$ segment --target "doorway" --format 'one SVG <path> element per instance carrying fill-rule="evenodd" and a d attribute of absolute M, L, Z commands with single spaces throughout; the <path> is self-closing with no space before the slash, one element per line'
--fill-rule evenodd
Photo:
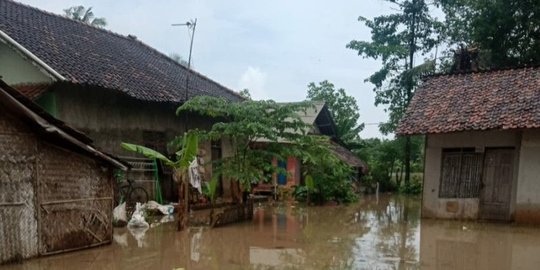
<path fill-rule="evenodd" d="M 486 149 L 484 163 L 482 182 L 482 187 L 480 195 L 479 215 L 480 219 L 505 221 L 510 221 L 510 207 L 511 195 L 513 184 L 514 159 L 515 151 L 513 148 L 497 148 L 493 149 Z"/>

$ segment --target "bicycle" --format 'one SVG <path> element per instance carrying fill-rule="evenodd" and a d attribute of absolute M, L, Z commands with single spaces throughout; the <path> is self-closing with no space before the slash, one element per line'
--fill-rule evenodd
<path fill-rule="evenodd" d="M 119 203 L 125 202 L 130 205 L 134 205 L 136 202 L 145 203 L 148 201 L 148 193 L 143 187 L 139 186 L 134 186 L 134 181 L 130 179 L 126 179 L 127 183 L 119 187 Z"/>

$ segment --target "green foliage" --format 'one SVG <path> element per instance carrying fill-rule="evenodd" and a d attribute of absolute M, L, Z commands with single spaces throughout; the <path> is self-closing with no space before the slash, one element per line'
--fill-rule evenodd
<path fill-rule="evenodd" d="M 249 89 L 246 88 L 244 89 L 239 92 L 240 96 L 241 96 L 246 99 L 250 100 L 252 99 L 251 92 L 250 94 Z"/>
<path fill-rule="evenodd" d="M 422 191 L 422 180 L 417 176 L 413 176 L 411 183 L 408 185 L 401 186 L 399 190 L 401 192 L 399 193 L 414 195 L 420 194 Z"/>
<path fill-rule="evenodd" d="M 169 159 L 164 155 L 155 150 L 148 148 L 144 146 L 127 143 L 121 143 L 121 145 L 125 150 L 137 153 L 143 155 L 148 158 L 153 159 L 157 159 L 163 161 L 165 165 L 169 166 L 169 167 L 183 171 L 187 170 L 190 164 L 196 157 L 198 149 L 198 145 L 199 137 L 197 131 L 191 131 L 186 134 L 182 137 L 173 142 L 179 150 L 176 153 L 177 158 L 175 162 Z"/>
<path fill-rule="evenodd" d="M 441 41 L 441 33 L 444 25 L 430 15 L 429 7 L 425 0 L 387 0 L 397 7 L 397 13 L 378 16 L 371 20 L 363 17 L 358 18 L 371 30 L 371 41 L 351 41 L 346 47 L 358 51 L 359 55 L 365 58 L 380 59 L 382 63 L 381 69 L 373 74 L 366 80 L 375 85 L 375 105 L 384 105 L 389 113 L 389 121 L 379 126 L 380 130 L 384 135 L 395 131 L 399 122 L 402 118 L 414 94 L 415 89 L 421 76 L 435 72 L 435 62 L 425 61 L 427 62 L 415 66 L 415 57 L 418 53 L 425 55 L 431 52 Z M 410 183 L 410 175 L 412 148 L 411 141 L 407 136 L 404 147 L 405 173 L 405 184 Z"/>
<path fill-rule="evenodd" d="M 93 15 L 92 7 L 86 8 L 85 7 L 80 5 L 81 6 L 73 6 L 67 9 L 64 9 L 65 16 L 74 20 L 83 22 L 84 23 L 97 27 L 104 27 L 108 24 L 107 23 L 106 19 L 102 17 L 96 18 L 94 14 Z"/>
<path fill-rule="evenodd" d="M 540 65 L 540 6 L 537 0 L 521 0 L 517 1 L 501 0 L 438 0 L 445 14 L 446 22 L 446 30 L 449 44 L 453 47 L 462 44 L 478 51 L 479 63 L 485 68 L 510 67 L 524 65 Z"/>
<path fill-rule="evenodd" d="M 215 173 L 214 173 L 210 182 L 204 182 L 204 185 L 202 189 L 204 195 L 210 199 L 211 205 L 215 203 L 217 193 L 216 193 L 218 185 L 219 179 L 219 174 Z"/>
<path fill-rule="evenodd" d="M 273 158 L 283 159 L 295 144 L 299 140 L 306 136 L 307 131 L 311 128 L 303 122 L 298 113 L 311 107 L 311 103 L 303 102 L 288 104 L 279 104 L 273 101 L 256 101 L 248 100 L 241 102 L 231 102 L 220 98 L 201 96 L 190 100 L 178 108 L 177 113 L 192 112 L 212 118 L 216 121 L 209 130 L 200 132 L 202 140 L 225 140 L 231 142 L 233 149 L 232 155 L 222 158 L 216 165 L 215 170 L 224 177 L 239 181 L 245 190 L 250 190 L 252 182 L 264 179 L 268 172 L 275 172 L 276 168 L 271 163 Z M 264 143 L 264 147 L 253 147 L 258 143 Z"/>
<path fill-rule="evenodd" d="M 420 64 L 415 67 L 413 62 L 415 54 L 420 53 L 424 55 L 430 52 L 440 41 L 438 34 L 444 26 L 431 16 L 427 3 L 423 0 L 391 0 L 397 7 L 398 13 L 378 16 L 371 20 L 363 17 L 358 18 L 371 30 L 371 41 L 361 41 L 353 40 L 346 47 L 357 51 L 360 56 L 367 58 L 380 59 L 382 63 L 382 68 L 365 80 L 375 85 L 374 90 L 376 94 L 375 105 L 385 105 L 389 115 L 389 122 L 380 127 L 382 133 L 388 134 L 394 131 L 411 99 L 419 77 L 434 71 L 434 62 Z"/>
<path fill-rule="evenodd" d="M 308 85 L 308 91 L 307 98 L 316 101 L 324 101 L 328 107 L 336 124 L 337 132 L 337 138 L 346 145 L 350 149 L 358 147 L 360 140 L 359 133 L 364 129 L 364 124 L 357 124 L 360 116 L 356 99 L 354 97 L 347 95 L 344 88 L 336 89 L 334 85 L 326 80 L 321 82 L 317 85 L 313 82 Z"/>
<path fill-rule="evenodd" d="M 121 143 L 121 147 L 126 150 L 137 153 L 143 155 L 148 158 L 153 159 L 158 159 L 162 161 L 167 165 L 172 166 L 174 165 L 174 162 L 169 159 L 159 152 L 144 146 L 134 144 L 126 143 Z"/>
<path fill-rule="evenodd" d="M 402 185 L 405 161 L 404 156 L 404 150 L 405 138 L 400 137 L 395 139 L 389 140 L 385 139 L 383 140 L 375 138 L 363 140 L 363 146 L 358 154 L 362 159 L 368 163 L 369 171 L 369 175 L 363 179 L 366 185 L 373 185 L 379 181 L 381 191 L 393 191 L 400 190 L 405 186 L 414 185 L 414 176 L 410 184 Z M 413 172 L 422 172 L 423 156 L 423 144 L 424 138 L 420 136 L 411 137 L 412 153 L 412 164 Z"/>
<path fill-rule="evenodd" d="M 330 140 L 326 137 L 320 136 L 310 136 L 298 143 L 301 153 L 295 155 L 302 158 L 302 168 L 304 172 L 306 183 L 306 190 L 311 197 L 311 201 L 322 203 L 329 201 L 334 201 L 342 203 L 346 203 L 353 202 L 357 200 L 356 194 L 353 192 L 351 176 L 353 172 L 351 167 L 342 161 L 333 154 Z"/>
<path fill-rule="evenodd" d="M 199 132 L 201 140 L 228 140 L 232 146 L 232 154 L 217 161 L 214 171 L 227 178 L 239 181 L 245 191 L 250 191 L 251 185 L 266 178 L 269 173 L 287 173 L 272 164 L 272 159 L 282 160 L 289 156 L 294 156 L 301 159 L 305 175 L 310 175 L 313 179 L 314 190 L 321 194 L 321 201 L 327 200 L 348 201 L 354 199 L 349 178 L 351 174 L 351 168 L 339 160 L 332 152 L 330 142 L 327 137 L 306 134 L 312 129 L 312 125 L 307 124 L 300 118 L 299 113 L 313 107 L 311 102 L 280 104 L 273 101 L 260 101 L 246 100 L 242 102 L 231 102 L 216 97 L 194 97 L 177 109 L 177 113 L 193 112 L 205 116 L 211 117 L 216 121 L 209 130 Z"/>

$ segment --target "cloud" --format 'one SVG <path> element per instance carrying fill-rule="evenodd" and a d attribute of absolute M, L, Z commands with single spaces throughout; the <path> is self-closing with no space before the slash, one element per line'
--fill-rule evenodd
<path fill-rule="evenodd" d="M 241 76 L 239 81 L 239 85 L 238 89 L 241 90 L 246 88 L 249 89 L 252 98 L 257 100 L 262 99 L 269 99 L 268 95 L 265 90 L 265 87 L 267 78 L 267 74 L 260 69 L 260 68 L 249 66 L 246 70 Z"/>

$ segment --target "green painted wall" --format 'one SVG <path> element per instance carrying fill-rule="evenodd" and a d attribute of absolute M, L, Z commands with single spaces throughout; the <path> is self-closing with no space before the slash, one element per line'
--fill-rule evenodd
<path fill-rule="evenodd" d="M 52 115 L 56 117 L 58 113 L 57 106 L 56 98 L 56 94 L 53 92 L 47 92 L 37 99 L 36 102 L 39 105 L 46 111 Z"/>

